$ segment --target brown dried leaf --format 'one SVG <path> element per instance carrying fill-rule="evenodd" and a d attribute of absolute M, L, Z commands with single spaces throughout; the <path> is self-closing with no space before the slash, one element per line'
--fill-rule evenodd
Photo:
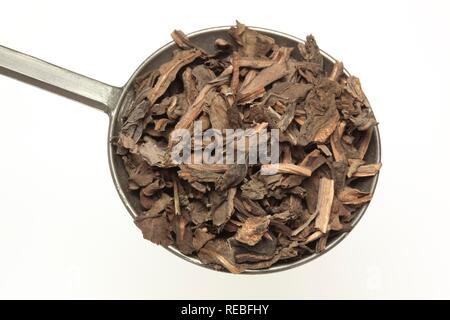
<path fill-rule="evenodd" d="M 188 128 L 193 122 L 199 116 L 202 111 L 202 108 L 206 97 L 210 90 L 226 81 L 229 77 L 225 69 L 223 74 L 210 81 L 202 87 L 196 99 L 189 108 L 179 121 L 175 127 L 175 129 L 184 129 Z M 195 67 L 193 71 L 194 73 Z"/>
<path fill-rule="evenodd" d="M 135 223 L 142 232 L 144 238 L 156 244 L 164 246 L 170 246 L 173 242 L 170 232 L 171 231 L 169 222 L 168 222 L 166 217 L 161 216 L 159 217 L 149 218 L 143 217 L 145 218 L 136 218 Z"/>
<path fill-rule="evenodd" d="M 227 222 L 230 218 L 234 211 L 234 198 L 236 194 L 236 188 L 232 188 L 228 190 L 226 200 L 224 201 L 213 210 L 212 215 L 212 220 L 214 225 L 217 226 L 221 226 Z"/>
<path fill-rule="evenodd" d="M 160 145 L 157 141 L 149 137 L 145 137 L 145 142 L 138 147 L 138 152 L 149 165 L 154 166 L 158 166 L 160 167 L 165 166 L 167 153 L 165 148 Z"/>
<path fill-rule="evenodd" d="M 159 195 L 152 196 L 152 197 L 147 199 L 151 199 L 151 202 L 145 207 L 144 208 L 149 210 L 144 213 L 147 215 L 151 216 L 155 216 L 165 210 L 168 206 L 173 204 L 173 198 L 163 192 Z M 142 200 L 141 203 L 142 205 Z"/>
<path fill-rule="evenodd" d="M 272 259 L 276 253 L 278 241 L 276 237 L 269 232 L 267 232 L 258 243 L 252 246 L 233 240 L 230 241 L 235 253 L 235 261 L 239 263 L 244 263 L 248 262 L 253 263 L 262 261 L 266 261 Z"/>
<path fill-rule="evenodd" d="M 237 241 L 253 246 L 257 244 L 261 239 L 263 235 L 267 232 L 269 224 L 270 224 L 270 220 L 268 216 L 262 217 L 251 217 L 245 220 L 244 224 L 242 226 L 237 232 L 235 238 Z"/>
<path fill-rule="evenodd" d="M 300 53 L 304 59 L 308 62 L 312 62 L 318 64 L 322 69 L 323 65 L 323 57 L 317 44 L 314 37 L 312 35 L 308 35 L 304 44 L 299 42 L 298 47 Z"/>
<path fill-rule="evenodd" d="M 352 176 L 355 177 L 368 177 L 373 176 L 377 174 L 381 168 L 382 164 L 381 163 L 377 163 L 375 164 L 371 164 L 359 166 Z"/>
<path fill-rule="evenodd" d="M 212 264 L 219 265 L 223 267 L 232 273 L 241 273 L 244 269 L 235 263 L 234 254 L 230 245 L 226 241 L 222 240 L 212 240 L 207 242 L 205 246 L 198 251 L 198 256 L 202 262 L 202 263 L 211 265 Z"/>
<path fill-rule="evenodd" d="M 192 104 L 195 100 L 196 97 L 198 93 L 198 91 L 196 87 L 196 82 L 193 75 L 192 69 L 188 66 L 184 72 L 183 72 L 182 76 L 183 86 L 186 97 L 188 104 Z"/>
<path fill-rule="evenodd" d="M 288 127 L 292 121 L 294 117 L 295 113 L 296 106 L 294 103 L 290 103 L 287 107 L 285 112 L 278 122 L 277 126 L 282 132 L 286 131 Z"/>
<path fill-rule="evenodd" d="M 199 228 L 194 231 L 193 245 L 195 251 L 199 251 L 207 242 L 215 238 L 214 234 L 209 233 L 207 228 Z"/>
<path fill-rule="evenodd" d="M 282 97 L 282 101 L 289 103 L 293 103 L 304 99 L 313 87 L 313 85 L 309 84 L 301 83 L 281 82 L 274 83 L 269 95 L 272 95 L 268 99 L 266 105 L 272 105 Z"/>
<path fill-rule="evenodd" d="M 347 160 L 346 152 L 341 143 L 341 141 L 345 128 L 346 124 L 345 121 L 341 121 L 335 130 L 331 137 L 330 142 L 333 151 L 333 155 L 335 159 L 335 161 L 340 162 L 346 162 Z"/>
<path fill-rule="evenodd" d="M 121 134 L 126 136 L 132 139 L 136 143 L 140 138 L 142 134 L 144 125 L 143 121 L 147 113 L 150 106 L 147 101 L 143 101 L 135 106 L 132 110 L 128 116 L 121 129 Z"/>
<path fill-rule="evenodd" d="M 255 201 L 248 199 L 241 199 L 243 200 L 243 204 L 247 211 L 252 215 L 259 216 L 263 216 L 267 215 L 267 213 L 261 206 L 257 201 Z"/>
<path fill-rule="evenodd" d="M 221 174 L 211 171 L 206 171 L 199 169 L 197 169 L 194 167 L 186 165 L 180 165 L 180 169 L 182 169 L 178 171 L 178 176 L 183 179 L 191 183 L 196 182 L 216 182 L 221 176 Z"/>
<path fill-rule="evenodd" d="M 338 199 L 344 204 L 346 204 L 359 205 L 369 201 L 372 199 L 372 194 L 368 192 L 364 192 L 359 190 L 355 188 L 348 187 L 344 187 L 346 188 L 338 194 Z"/>
<path fill-rule="evenodd" d="M 203 109 L 208 113 L 210 122 L 213 129 L 223 130 L 230 128 L 230 125 L 228 119 L 227 107 L 227 103 L 221 95 L 214 91 L 210 91 L 205 100 L 207 106 Z"/>
<path fill-rule="evenodd" d="M 144 188 L 142 190 L 143 195 L 147 196 L 147 197 L 151 196 L 156 192 L 166 187 L 166 184 L 164 180 L 159 178 L 150 183 Z"/>
<path fill-rule="evenodd" d="M 335 84 L 326 79 L 322 79 L 318 87 L 309 93 L 307 98 L 305 107 L 306 113 L 306 119 L 305 123 L 300 130 L 300 145 L 305 146 L 310 143 L 313 142 L 325 143 L 336 127 L 340 118 L 339 113 L 336 107 L 335 96 L 336 91 Z"/>
<path fill-rule="evenodd" d="M 265 92 L 265 87 L 275 81 L 287 75 L 289 71 L 289 68 L 287 62 L 283 60 L 277 63 L 276 63 L 269 67 L 264 69 L 259 73 L 256 76 L 250 83 L 244 87 L 242 87 L 239 93 L 239 99 L 240 103 L 248 103 L 252 101 L 256 98 L 261 95 Z"/>
<path fill-rule="evenodd" d="M 361 87 L 360 79 L 354 76 L 349 76 L 346 80 L 345 90 L 348 92 L 355 98 L 362 103 L 367 107 L 370 107 L 369 103 Z"/>
<path fill-rule="evenodd" d="M 355 127 L 360 131 L 365 131 L 377 125 L 378 123 L 375 118 L 370 108 L 365 108 L 356 116 L 354 116 L 350 117 L 350 121 L 353 125 Z"/>
<path fill-rule="evenodd" d="M 300 164 L 300 166 L 310 169 L 311 173 L 315 171 L 320 167 L 326 162 L 326 158 L 323 157 L 318 149 L 315 149 L 305 156 L 305 157 Z"/>
<path fill-rule="evenodd" d="M 188 221 L 185 217 L 181 216 L 175 216 L 173 220 L 174 230 L 176 237 L 176 243 L 177 247 L 183 254 L 190 255 L 194 251 L 192 229 L 188 225 Z"/>
<path fill-rule="evenodd" d="M 197 46 L 191 41 L 189 40 L 187 36 L 183 31 L 179 30 L 174 30 L 171 34 L 171 36 L 175 43 L 182 49 L 187 50 L 192 49 L 196 49 L 200 51 L 203 55 L 207 56 L 208 54 L 202 49 Z"/>
<path fill-rule="evenodd" d="M 152 168 L 145 162 L 140 159 L 139 163 L 135 164 L 128 158 L 124 156 L 124 162 L 129 178 L 129 182 L 130 186 L 145 187 L 154 181 L 156 175 Z"/>
<path fill-rule="evenodd" d="M 241 188 L 242 194 L 241 192 L 242 197 L 247 198 L 253 200 L 260 200 L 264 198 L 267 194 L 267 189 L 264 183 L 256 178 L 252 178 L 252 179 L 245 183 L 241 185 L 240 190 Z"/>
<path fill-rule="evenodd" d="M 194 201 L 189 204 L 189 206 L 191 217 L 193 222 L 198 225 L 211 220 L 212 219 L 211 214 L 203 203 L 199 201 Z"/>
<path fill-rule="evenodd" d="M 195 49 L 191 50 L 184 50 L 176 52 L 173 58 L 169 62 L 162 64 L 158 71 L 160 75 L 154 87 L 147 93 L 147 98 L 151 106 L 156 102 L 158 98 L 162 96 L 166 91 L 169 86 L 175 79 L 177 74 L 181 68 L 190 63 L 200 56 L 202 53 L 198 50 Z"/>
<path fill-rule="evenodd" d="M 348 178 L 352 177 L 359 167 L 365 163 L 366 162 L 360 159 L 348 159 L 349 167 L 348 166 L 347 176 Z"/>
<path fill-rule="evenodd" d="M 279 261 L 285 259 L 287 259 L 295 257 L 298 255 L 298 251 L 296 247 L 297 247 L 299 243 L 293 242 L 287 247 L 283 247 L 271 260 L 258 262 L 259 263 L 245 264 L 241 264 L 241 268 L 248 270 L 250 270 L 265 269 L 270 267 Z"/>
<path fill-rule="evenodd" d="M 257 57 L 265 56 L 272 48 L 276 42 L 273 39 L 267 36 L 250 29 L 242 23 L 237 22 L 235 27 L 231 27 L 230 31 L 229 31 L 232 36 L 239 45 L 242 52 L 242 56 Z"/>
<path fill-rule="evenodd" d="M 271 59 L 270 59 L 263 57 L 257 58 L 259 57 L 239 57 L 239 66 L 242 67 L 246 67 L 256 69 L 261 69 L 269 67 L 275 63 L 276 62 Z"/>
<path fill-rule="evenodd" d="M 232 187 L 234 187 L 241 183 L 245 177 L 247 173 L 247 164 L 232 164 L 223 175 L 218 178 L 216 182 L 216 188 L 220 191 L 224 191 Z"/>

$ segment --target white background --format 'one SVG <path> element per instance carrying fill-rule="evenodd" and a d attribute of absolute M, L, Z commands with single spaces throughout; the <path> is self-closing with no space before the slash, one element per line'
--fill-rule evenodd
<path fill-rule="evenodd" d="M 450 224 L 449 186 L 450 88 L 450 7 L 447 1 L 266 1 L 135 1 L 9 1 L 1 6 L 0 44 L 24 52 L 114 85 L 121 86 L 149 54 L 170 40 L 169 34 L 175 27 L 189 32 L 207 27 L 233 24 L 236 18 L 247 24 L 275 29 L 303 38 L 310 33 L 315 35 L 321 48 L 343 61 L 350 72 L 360 77 L 380 125 L 384 164 L 375 197 L 362 221 L 339 246 L 315 261 L 290 271 L 262 276 L 237 276 L 214 272 L 187 263 L 142 239 L 116 193 L 108 169 L 106 149 L 107 116 L 86 106 L 0 75 L 0 298 L 276 298 L 450 298 L 450 265 L 448 232 Z"/>

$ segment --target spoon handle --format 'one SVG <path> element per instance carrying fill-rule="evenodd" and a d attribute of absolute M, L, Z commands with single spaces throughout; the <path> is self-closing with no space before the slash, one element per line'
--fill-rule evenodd
<path fill-rule="evenodd" d="M 0 73 L 53 92 L 58 94 L 81 102 L 110 114 L 116 106 L 122 89 L 101 82 L 57 66 L 36 58 L 8 48 L 0 45 Z"/>

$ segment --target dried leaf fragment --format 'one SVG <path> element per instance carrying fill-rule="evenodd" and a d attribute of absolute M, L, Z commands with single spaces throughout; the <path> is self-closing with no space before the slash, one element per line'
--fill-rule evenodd
<path fill-rule="evenodd" d="M 281 78 L 288 74 L 289 68 L 286 62 L 283 59 L 281 62 L 274 64 L 269 67 L 264 69 L 259 73 L 256 76 L 252 81 L 239 92 L 240 99 L 241 103 L 247 103 L 252 101 L 260 95 L 264 93 L 264 88 L 268 85 Z"/>
<path fill-rule="evenodd" d="M 350 204 L 357 205 L 362 204 L 371 200 L 372 198 L 372 194 L 368 192 L 364 192 L 359 190 L 355 188 L 347 187 L 345 187 L 345 189 L 339 193 L 338 198 L 343 204 Z"/>
<path fill-rule="evenodd" d="M 246 183 L 242 185 L 241 184 L 242 197 L 247 198 L 253 200 L 260 200 L 264 198 L 267 194 L 267 189 L 264 183 L 257 179 L 253 178 Z"/>
<path fill-rule="evenodd" d="M 370 106 L 368 101 L 361 87 L 360 79 L 354 76 L 349 76 L 346 80 L 346 84 L 345 88 L 353 97 L 357 99 L 361 102 L 367 107 L 369 107 Z"/>
<path fill-rule="evenodd" d="M 242 56 L 254 57 L 258 57 L 265 56 L 272 48 L 275 43 L 273 39 L 267 36 L 250 29 L 242 23 L 237 22 L 235 27 L 230 28 L 230 33 L 232 36 L 240 46 L 242 51 Z"/>
<path fill-rule="evenodd" d="M 328 80 L 322 79 L 317 88 L 309 93 L 305 103 L 306 116 L 306 120 L 300 131 L 300 145 L 305 146 L 312 142 L 325 143 L 337 126 L 340 118 L 336 105 L 335 98 L 336 91 L 335 84 L 333 84 Z"/>
<path fill-rule="evenodd" d="M 209 241 L 215 238 L 216 237 L 212 234 L 208 232 L 207 228 L 199 228 L 195 230 L 193 241 L 193 246 L 196 251 L 198 251 Z"/>
<path fill-rule="evenodd" d="M 381 168 L 382 164 L 381 163 L 377 163 L 375 164 L 371 164 L 359 166 L 358 168 L 352 176 L 357 177 L 368 177 L 373 176 L 377 174 Z"/>
<path fill-rule="evenodd" d="M 217 226 L 221 226 L 227 222 L 233 213 L 234 211 L 234 198 L 236 194 L 236 188 L 232 188 L 228 190 L 226 200 L 219 205 L 217 207 L 212 214 L 212 220 L 214 225 Z"/>
<path fill-rule="evenodd" d="M 239 228 L 236 234 L 235 239 L 240 242 L 252 246 L 256 245 L 267 231 L 270 223 L 270 220 L 268 216 L 262 217 L 251 217 L 247 219 L 244 223 L 241 228 Z"/>
<path fill-rule="evenodd" d="M 317 44 L 314 37 L 312 35 L 308 35 L 304 44 L 303 43 L 299 43 L 298 48 L 302 56 L 306 61 L 315 63 L 319 65 L 322 69 L 323 63 L 323 57 Z"/>
<path fill-rule="evenodd" d="M 157 99 L 163 95 L 169 86 L 174 80 L 179 70 L 184 66 L 190 63 L 200 56 L 201 52 L 198 50 L 192 49 L 194 50 L 185 50 L 179 51 L 174 55 L 173 59 L 166 63 L 162 65 L 159 69 L 159 73 L 160 75 L 155 85 L 149 92 L 147 96 L 148 101 L 152 106 L 156 101 Z"/>
<path fill-rule="evenodd" d="M 207 242 L 205 246 L 198 251 L 198 256 L 203 263 L 208 264 L 214 264 L 222 266 L 230 272 L 235 274 L 240 273 L 245 270 L 234 262 L 234 255 L 231 246 L 226 241 L 222 240 L 212 240 Z"/>
<path fill-rule="evenodd" d="M 168 246 L 172 244 L 173 240 L 170 234 L 170 225 L 166 217 L 160 215 L 160 217 L 136 219 L 135 222 L 137 226 L 141 229 L 144 238 L 156 244 L 164 246 Z"/>
<path fill-rule="evenodd" d="M 218 190 L 223 191 L 228 189 L 228 188 L 237 186 L 243 180 L 247 173 L 247 168 L 248 170 L 247 164 L 234 164 L 229 167 L 225 173 L 217 179 L 216 185 Z"/>

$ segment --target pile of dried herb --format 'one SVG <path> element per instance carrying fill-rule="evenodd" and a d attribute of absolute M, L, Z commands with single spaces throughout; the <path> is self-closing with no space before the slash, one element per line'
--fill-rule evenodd
<path fill-rule="evenodd" d="M 239 24 L 229 30 L 233 40 L 215 39 L 216 52 L 212 54 L 195 45 L 180 31 L 173 31 L 172 36 L 179 49 L 174 51 L 172 60 L 139 78 L 135 85 L 135 99 L 123 116 L 123 125 L 117 143 L 117 154 L 121 156 L 129 176 L 129 191 L 140 195 L 141 215 L 134 220 L 146 239 L 163 246 L 174 246 L 183 254 L 196 257 L 211 267 L 237 273 L 251 269 L 263 269 L 285 260 L 300 259 L 312 253 L 324 250 L 328 241 L 340 233 L 349 231 L 355 211 L 370 200 L 372 195 L 357 189 L 352 185 L 355 180 L 376 175 L 381 167 L 380 163 L 366 163 L 364 160 L 376 121 L 358 79 L 343 73 L 343 63 L 337 62 L 329 73 L 324 70 L 324 60 L 313 36 L 308 36 L 306 43 L 300 43 L 296 49 L 277 45 L 273 39 Z M 172 164 L 168 155 L 174 144 L 170 134 L 176 128 L 192 129 L 194 120 L 202 120 L 203 129 L 276 128 L 280 130 L 280 163 L 269 176 L 261 173 L 275 165 L 219 164 Z"/>

